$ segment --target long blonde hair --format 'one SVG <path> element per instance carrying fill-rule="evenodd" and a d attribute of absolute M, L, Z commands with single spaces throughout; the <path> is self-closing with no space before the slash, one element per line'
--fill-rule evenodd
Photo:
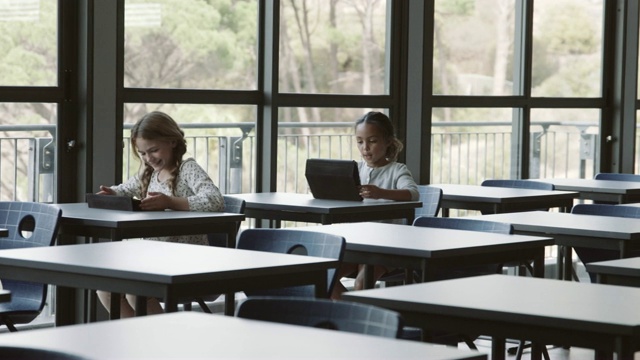
<path fill-rule="evenodd" d="M 139 137 L 148 140 L 173 141 L 176 145 L 173 149 L 174 168 L 171 173 L 171 178 L 169 184 L 171 192 L 175 197 L 175 190 L 180 167 L 187 149 L 184 133 L 173 119 L 168 115 L 162 112 L 154 111 L 143 116 L 131 129 L 131 148 L 134 154 L 141 162 L 139 173 L 141 184 L 141 193 L 142 197 L 146 197 L 152 173 L 154 169 L 144 161 L 139 155 L 136 141 Z"/>

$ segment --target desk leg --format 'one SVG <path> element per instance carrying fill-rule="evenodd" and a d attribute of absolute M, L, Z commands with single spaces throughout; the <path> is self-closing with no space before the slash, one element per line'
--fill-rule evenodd
<path fill-rule="evenodd" d="M 234 316 L 235 310 L 235 293 L 233 292 L 227 292 L 229 293 L 225 293 L 225 307 L 224 311 L 225 315 L 230 316 Z"/>
<path fill-rule="evenodd" d="M 55 325 L 58 326 L 71 325 L 77 323 L 76 318 L 76 290 L 72 288 L 60 286 L 56 286 L 56 298 L 55 321 Z"/>
<path fill-rule="evenodd" d="M 505 354 L 506 350 L 505 345 L 505 338 L 497 337 L 493 336 L 492 339 L 491 359 L 494 360 L 505 360 Z"/>
<path fill-rule="evenodd" d="M 135 316 L 143 316 L 147 315 L 147 297 L 145 296 L 136 296 L 135 307 Z"/>
<path fill-rule="evenodd" d="M 370 289 L 374 288 L 375 284 L 374 277 L 374 266 L 369 264 L 365 264 L 364 267 L 364 288 L 366 289 Z"/>
<path fill-rule="evenodd" d="M 533 265 L 534 272 L 533 276 L 536 277 L 540 278 L 544 278 L 544 249 L 541 249 L 540 254 L 534 258 Z"/>
<path fill-rule="evenodd" d="M 120 312 L 121 308 L 121 302 L 126 300 L 123 299 L 123 295 L 119 293 L 111 293 L 110 298 L 109 320 L 115 320 L 120 318 L 121 316 Z"/>
<path fill-rule="evenodd" d="M 563 274 L 564 280 L 566 280 L 571 281 L 572 279 L 572 247 L 568 246 L 564 246 L 564 267 Z"/>

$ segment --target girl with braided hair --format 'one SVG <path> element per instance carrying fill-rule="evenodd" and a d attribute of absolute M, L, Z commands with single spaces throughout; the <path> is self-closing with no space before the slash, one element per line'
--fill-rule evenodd
<path fill-rule="evenodd" d="M 135 155 L 141 162 L 139 173 L 121 184 L 108 187 L 101 185 L 98 194 L 121 195 L 141 198 L 140 209 L 147 211 L 163 211 L 167 210 L 188 211 L 224 211 L 224 200 L 222 194 L 206 172 L 193 158 L 182 159 L 187 150 L 183 131 L 170 116 L 162 112 L 154 111 L 143 116 L 131 129 L 131 148 Z M 201 245 L 208 245 L 207 235 L 172 236 L 146 239 L 152 240 L 176 242 Z M 128 295 L 121 301 L 121 317 L 134 316 L 135 297 Z M 162 309 L 157 299 L 149 299 L 148 314 L 161 313 Z M 98 294 L 101 301 L 108 310 L 110 301 L 110 294 L 99 290 Z"/>

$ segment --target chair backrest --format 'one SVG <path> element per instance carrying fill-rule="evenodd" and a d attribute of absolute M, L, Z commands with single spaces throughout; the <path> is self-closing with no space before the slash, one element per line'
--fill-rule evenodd
<path fill-rule="evenodd" d="M 236 311 L 237 317 L 312 327 L 331 329 L 341 331 L 379 336 L 391 338 L 398 338 L 403 325 L 402 315 L 394 311 L 370 305 L 344 301 L 335 301 L 326 299 L 282 297 L 251 297 L 240 303 Z"/>
<path fill-rule="evenodd" d="M 575 214 L 586 214 L 593 215 L 610 216 L 632 218 L 640 218 L 640 207 L 632 206 L 617 205 L 607 204 L 577 204 L 573 206 L 573 207 L 571 212 Z"/>
<path fill-rule="evenodd" d="M 0 249 L 8 249 L 50 246 L 54 245 L 57 235 L 62 211 L 55 205 L 31 202 L 0 202 L 0 228 L 8 229 L 8 236 L 0 239 Z M 29 323 L 41 312 L 45 304 L 47 292 L 47 286 L 43 284 L 6 279 L 2 279 L 2 287 L 11 291 L 11 302 L 0 303 L 0 319 L 4 324 L 9 323 L 5 317 L 10 315 L 12 323 Z"/>
<path fill-rule="evenodd" d="M 540 181 L 530 180 L 524 180 L 518 179 L 514 180 L 500 179 L 490 179 L 484 180 L 481 184 L 481 186 L 503 187 L 516 188 L 534 189 L 541 190 L 555 190 L 554 184 Z"/>
<path fill-rule="evenodd" d="M 228 195 L 223 195 L 224 200 L 225 204 L 225 212 L 232 213 L 244 214 L 245 212 L 246 200 Z M 226 234 L 216 233 L 207 234 L 208 241 L 210 246 L 227 247 L 227 243 Z M 240 228 L 241 222 L 238 222 L 238 229 Z"/>
<path fill-rule="evenodd" d="M 512 225 L 508 223 L 491 221 L 460 218 L 455 217 L 453 218 L 431 217 L 419 217 L 414 220 L 413 226 L 455 229 L 487 232 L 505 234 L 514 234 L 514 229 Z"/>
<path fill-rule="evenodd" d="M 594 179 L 603 180 L 626 181 L 633 181 L 637 182 L 640 181 L 640 176 L 639 174 L 617 173 L 599 173 L 594 176 Z"/>
<path fill-rule="evenodd" d="M 594 215 L 633 218 L 640 218 L 640 207 L 606 204 L 577 204 L 573 206 L 571 213 L 576 214 Z M 573 249 L 576 253 L 583 264 L 594 262 L 612 260 L 620 258 L 620 252 L 617 250 L 601 249 L 597 249 L 586 247 L 574 246 Z M 588 273 L 592 283 L 597 282 L 596 274 Z M 640 252 L 632 251 L 629 255 L 633 257 L 640 256 Z"/>
<path fill-rule="evenodd" d="M 241 233 L 237 243 L 237 248 L 242 249 L 289 254 L 304 255 L 334 259 L 342 261 L 346 242 L 344 237 L 317 232 L 288 229 L 273 229 L 259 228 L 257 229 L 246 229 Z M 246 296 L 300 296 L 315 297 L 314 286 L 297 286 L 287 288 L 245 291 Z M 327 295 L 330 294 L 337 280 L 337 269 L 329 269 L 327 276 Z"/>
<path fill-rule="evenodd" d="M 419 199 L 422 203 L 422 206 L 420 208 L 416 208 L 415 213 L 415 217 L 425 216 L 436 217 L 439 212 L 443 193 L 442 189 L 433 186 L 425 185 L 418 185 L 419 192 L 420 196 Z"/>

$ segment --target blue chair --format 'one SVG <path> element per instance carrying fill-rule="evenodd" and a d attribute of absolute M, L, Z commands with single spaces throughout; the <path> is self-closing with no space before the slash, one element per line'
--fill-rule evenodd
<path fill-rule="evenodd" d="M 213 313 L 206 303 L 207 302 L 211 302 L 219 298 L 220 294 L 208 295 L 210 296 L 196 298 L 191 300 L 181 300 L 180 303 L 182 303 L 184 311 L 190 311 L 192 308 L 192 302 L 197 302 L 203 312 L 208 313 Z M 246 201 L 242 199 L 228 195 L 223 195 L 225 206 L 225 212 L 243 214 L 245 213 Z M 223 247 L 228 247 L 228 241 L 225 234 L 215 233 L 207 234 L 208 241 L 210 246 Z M 240 221 L 237 225 L 237 230 L 239 230 L 241 224 Z"/>
<path fill-rule="evenodd" d="M 572 214 L 578 214 L 623 217 L 628 218 L 640 218 L 640 207 L 619 205 L 603 204 L 576 204 L 572 209 Z M 596 249 L 584 247 L 575 247 L 573 248 L 581 262 L 585 264 L 593 262 L 611 260 L 620 258 L 620 253 L 618 250 Z M 596 283 L 596 275 L 589 272 L 589 276 L 592 283 Z M 640 256 L 640 252 L 636 251 L 630 256 Z"/>
<path fill-rule="evenodd" d="M 504 234 L 513 234 L 514 230 L 511 224 L 499 222 L 461 218 L 423 217 L 419 217 L 414 220 L 413 226 L 441 228 L 486 232 Z M 492 264 L 484 266 L 475 266 L 466 268 L 446 270 L 436 275 L 439 280 L 449 279 L 486 274 L 496 273 L 500 273 L 504 264 Z"/>
<path fill-rule="evenodd" d="M 515 179 L 514 180 L 508 179 L 490 179 L 484 180 L 481 184 L 481 186 L 506 187 L 513 188 L 523 188 L 527 189 L 548 190 L 555 190 L 555 186 L 551 183 L 540 181 L 531 180 Z"/>
<path fill-rule="evenodd" d="M 437 217 L 440 209 L 443 192 L 441 188 L 427 185 L 418 185 L 419 193 L 420 195 L 419 200 L 423 205 L 415 210 L 415 217 Z M 394 286 L 403 284 L 411 274 L 406 272 L 405 269 L 394 269 L 377 280 L 386 284 L 384 286 Z"/>
<path fill-rule="evenodd" d="M 434 217 L 438 216 L 441 204 L 443 193 L 442 189 L 433 186 L 425 185 L 418 185 L 419 195 L 419 201 L 423 202 L 421 208 L 416 208 L 415 213 L 415 217 L 419 217 L 424 216 Z"/>
<path fill-rule="evenodd" d="M 231 213 L 244 214 L 245 212 L 246 203 L 244 199 L 239 198 L 228 195 L 223 195 L 225 206 L 224 212 Z M 213 233 L 215 234 L 209 234 L 207 235 L 210 246 L 228 247 L 227 239 L 225 234 Z M 239 230 L 241 224 L 239 221 L 237 230 Z"/>
<path fill-rule="evenodd" d="M 594 176 L 594 179 L 601 180 L 625 181 L 632 181 L 636 182 L 640 181 L 640 176 L 639 174 L 617 173 L 599 173 Z"/>
<path fill-rule="evenodd" d="M 370 305 L 344 301 L 337 301 L 326 299 L 291 297 L 250 297 L 240 303 L 236 311 L 236 316 L 242 318 L 329 329 L 348 332 L 394 338 L 398 338 L 403 324 L 403 320 L 400 314 L 394 311 Z"/>
<path fill-rule="evenodd" d="M 309 231 L 288 229 L 272 229 L 260 228 L 258 229 L 246 229 L 241 233 L 237 243 L 237 248 L 242 249 L 289 254 L 304 255 L 334 259 L 342 261 L 346 242 L 342 236 Z M 257 296 L 282 296 L 315 297 L 315 290 L 313 285 L 273 289 L 269 289 L 249 291 L 245 291 L 246 297 Z M 337 268 L 328 270 L 326 296 L 329 297 L 337 280 Z"/>
<path fill-rule="evenodd" d="M 62 212 L 54 205 L 30 202 L 0 202 L 0 228 L 8 229 L 8 237 L 0 238 L 0 249 L 11 249 L 50 246 L 54 245 Z M 0 324 L 4 324 L 12 332 L 17 331 L 15 324 L 27 324 L 34 320 L 41 312 L 45 304 L 48 286 L 44 284 L 6 279 L 2 279 L 3 288 L 11 291 L 11 302 L 0 302 Z"/>

